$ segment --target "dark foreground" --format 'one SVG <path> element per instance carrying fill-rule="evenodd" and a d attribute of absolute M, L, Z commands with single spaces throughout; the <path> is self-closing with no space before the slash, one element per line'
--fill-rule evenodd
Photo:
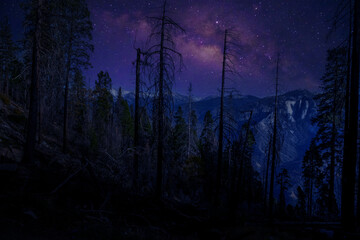
<path fill-rule="evenodd" d="M 22 151 L 24 144 L 24 129 L 26 113 L 14 103 L 0 100 L 0 239 L 104 239 L 287 239 L 360 239 L 359 231 L 345 232 L 338 222 L 304 222 L 299 219 L 275 219 L 272 223 L 265 218 L 260 205 L 243 205 L 237 214 L 230 213 L 226 205 L 216 208 L 209 203 L 187 204 L 164 196 L 162 200 L 157 200 L 152 195 L 152 189 L 143 189 L 136 192 L 126 178 L 118 179 L 120 169 L 111 158 L 91 152 L 80 143 L 72 142 L 72 150 L 63 155 L 56 133 L 47 133 L 42 135 L 37 146 L 37 151 L 33 162 L 25 164 L 22 160 Z"/>
<path fill-rule="evenodd" d="M 340 224 L 336 222 L 313 222 L 274 220 L 272 224 L 265 218 L 260 215 L 238 216 L 234 219 L 229 217 L 227 208 L 215 208 L 208 206 L 192 206 L 163 200 L 158 201 L 151 197 L 141 196 L 133 196 L 115 189 L 105 190 L 95 182 L 91 181 L 86 174 L 71 175 L 67 177 L 59 173 L 57 166 L 42 168 L 38 166 L 32 166 L 17 164 L 16 171 L 2 171 L 1 178 L 1 189 L 5 190 L 0 194 L 0 233 L 1 239 L 124 239 L 360 239 L 360 233 L 351 233 L 343 231 Z"/>

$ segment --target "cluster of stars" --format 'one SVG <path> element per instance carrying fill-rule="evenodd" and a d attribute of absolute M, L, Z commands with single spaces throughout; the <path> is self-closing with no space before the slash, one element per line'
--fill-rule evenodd
<path fill-rule="evenodd" d="M 204 96 L 216 94 L 220 84 L 221 68 L 221 60 L 224 30 L 228 28 L 233 29 L 239 32 L 241 49 L 239 58 L 240 66 L 243 78 L 236 81 L 232 87 L 239 88 L 243 94 L 250 94 L 260 96 L 272 94 L 272 90 L 274 75 L 274 64 L 277 52 L 281 52 L 282 61 L 281 78 L 283 90 L 290 90 L 298 88 L 306 88 L 315 91 L 324 70 L 327 49 L 338 45 L 343 35 L 342 32 L 335 33 L 329 41 L 325 39 L 331 27 L 330 19 L 338 4 L 342 0 L 320 0 L 286 1 L 280 0 L 264 1 L 246 0 L 242 1 L 234 0 L 225 1 L 221 0 L 211 0 L 183 1 L 167 0 L 169 15 L 187 31 L 185 36 L 175 35 L 174 37 L 178 50 L 183 54 L 186 67 L 184 71 L 177 76 L 176 91 L 186 92 L 188 82 L 192 82 L 194 94 L 200 96 Z M 95 80 L 97 72 L 101 70 L 109 71 L 115 88 L 121 86 L 125 89 L 131 90 L 134 86 L 134 69 L 132 65 L 136 54 L 134 47 L 145 48 L 147 36 L 151 30 L 151 25 L 146 16 L 161 16 L 162 0 L 139 0 L 135 1 L 121 0 L 87 0 L 93 22 L 95 51 L 91 59 L 93 68 L 86 72 L 86 77 Z M 1 17 L 8 14 L 15 40 L 21 40 L 23 32 L 22 20 L 23 13 L 19 6 L 20 0 L 4 0 L 1 5 Z M 304 85 L 304 79 L 311 79 L 305 82 L 308 86 Z"/>

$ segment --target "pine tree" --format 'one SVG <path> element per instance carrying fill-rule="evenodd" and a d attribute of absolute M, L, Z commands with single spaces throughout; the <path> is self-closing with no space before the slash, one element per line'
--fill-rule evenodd
<path fill-rule="evenodd" d="M 98 78 L 95 82 L 95 88 L 93 92 L 94 98 L 94 103 L 93 110 L 94 114 L 93 119 L 93 128 L 95 131 L 95 137 L 97 138 L 97 142 L 101 144 L 101 146 L 106 148 L 108 146 L 106 143 L 106 136 L 109 130 L 108 128 L 111 118 L 111 112 L 113 104 L 113 97 L 110 91 L 111 89 L 111 85 L 112 81 L 108 73 L 102 71 L 97 74 Z"/>
<path fill-rule="evenodd" d="M 130 108 L 128 103 L 124 98 L 120 98 L 120 105 L 121 111 L 119 117 L 120 117 L 121 129 L 121 133 L 123 145 L 122 149 L 124 150 L 128 149 L 131 145 L 132 140 L 134 135 L 134 123 L 131 115 Z"/>
<path fill-rule="evenodd" d="M 188 159 L 190 156 L 190 159 L 192 155 L 197 155 L 198 151 L 197 150 L 198 141 L 197 124 L 198 119 L 195 110 L 190 111 L 190 115 L 189 119 L 190 123 L 188 123 L 188 131 L 189 131 L 187 136 L 188 146 Z"/>
<path fill-rule="evenodd" d="M 306 213 L 306 195 L 302 188 L 299 185 L 297 188 L 297 202 L 296 206 L 297 214 L 302 217 L 304 217 Z"/>
<path fill-rule="evenodd" d="M 334 189 L 335 183 L 335 176 L 336 166 L 342 159 L 342 150 L 343 142 L 342 138 L 343 124 L 343 116 L 345 93 L 346 63 L 346 48 L 336 48 L 328 51 L 326 70 L 324 75 L 322 78 L 321 93 L 315 96 L 315 99 L 318 103 L 318 112 L 316 116 L 312 121 L 319 127 L 316 137 L 318 142 L 317 144 L 327 172 L 326 176 L 328 185 L 329 185 L 328 192 L 327 206 L 330 213 L 336 214 L 337 208 Z"/>
<path fill-rule="evenodd" d="M 25 144 L 23 158 L 24 162 L 30 162 L 33 160 L 35 147 L 38 124 L 39 96 L 39 87 L 40 61 L 41 55 L 40 42 L 42 41 L 45 28 L 44 23 L 44 18 L 43 14 L 45 7 L 45 0 L 35 0 L 30 2 L 30 4 L 24 8 L 27 10 L 25 19 L 30 25 L 28 33 L 26 35 L 28 39 L 31 44 L 31 73 L 30 94 L 29 113 L 27 125 L 26 141 Z"/>
<path fill-rule="evenodd" d="M 213 188 L 215 172 L 215 159 L 214 155 L 216 146 L 216 139 L 214 131 L 214 121 L 211 112 L 207 111 L 205 114 L 203 122 L 203 128 L 200 135 L 199 142 L 199 149 L 201 158 L 204 166 L 205 176 L 205 190 L 209 197 L 213 195 L 212 191 L 215 188 Z"/>
<path fill-rule="evenodd" d="M 319 181 L 319 174 L 321 170 L 322 162 L 322 160 L 317 146 L 316 145 L 315 139 L 313 139 L 308 150 L 305 153 L 302 164 L 302 177 L 304 182 L 304 186 L 306 198 L 307 205 L 306 208 L 307 215 L 311 217 L 313 212 L 313 206 L 315 186 L 318 186 L 317 181 Z"/>
<path fill-rule="evenodd" d="M 89 52 L 93 50 L 93 45 L 89 44 L 92 37 L 92 23 L 90 19 L 90 13 L 85 0 L 67 0 L 65 1 L 61 1 L 64 18 L 64 23 L 66 27 L 63 31 L 64 38 L 67 38 L 66 45 L 66 65 L 65 82 L 64 105 L 64 115 L 63 138 L 63 152 L 66 152 L 67 146 L 67 136 L 68 114 L 68 104 L 69 86 L 70 76 L 76 68 L 81 68 L 90 66 L 89 59 L 90 59 Z"/>
<path fill-rule="evenodd" d="M 73 115 L 74 122 L 73 126 L 74 130 L 82 136 L 85 133 L 86 125 L 87 105 L 86 107 L 87 95 L 87 91 L 85 87 L 85 84 L 84 77 L 79 69 L 76 69 L 74 77 L 72 87 L 72 96 L 71 98 L 73 107 L 73 111 L 72 115 Z"/>
<path fill-rule="evenodd" d="M 249 204 L 252 198 L 252 192 L 254 172 L 251 161 L 253 150 L 255 143 L 255 138 L 251 128 L 252 115 L 253 111 L 250 111 L 249 117 L 247 122 L 241 126 L 241 133 L 237 142 L 235 145 L 238 151 L 234 150 L 234 156 L 239 163 L 234 166 L 235 172 L 233 177 L 235 181 L 237 178 L 236 187 L 234 201 L 234 207 L 233 211 L 235 211 L 239 200 L 243 200 L 247 199 Z"/>
<path fill-rule="evenodd" d="M 286 201 L 285 200 L 285 194 L 288 189 L 289 185 L 290 187 L 290 181 L 289 183 L 290 177 L 288 174 L 288 170 L 285 168 L 283 168 L 277 176 L 277 184 L 278 184 L 280 188 L 279 197 L 279 205 L 280 213 L 282 216 L 285 212 Z"/>
<path fill-rule="evenodd" d="M 174 121 L 175 124 L 172 133 L 172 144 L 171 144 L 174 156 L 175 163 L 176 162 L 180 160 L 183 160 L 184 154 L 186 151 L 186 146 L 187 140 L 186 142 L 187 125 L 185 120 L 183 116 L 183 111 L 181 107 L 178 107 L 176 114 L 175 112 Z"/>

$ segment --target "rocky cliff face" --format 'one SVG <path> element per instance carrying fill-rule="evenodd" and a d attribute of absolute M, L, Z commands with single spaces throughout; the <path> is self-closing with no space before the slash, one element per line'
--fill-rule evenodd
<path fill-rule="evenodd" d="M 295 90 L 279 96 L 279 118 L 278 126 L 279 132 L 279 162 L 276 169 L 287 168 L 291 177 L 291 186 L 288 192 L 288 201 L 296 200 L 296 188 L 301 182 L 301 165 L 304 154 L 316 132 L 316 127 L 311 124 L 311 118 L 315 116 L 316 112 L 316 104 L 313 98 L 313 94 L 305 90 Z M 253 110 L 252 130 L 255 135 L 256 143 L 253 156 L 253 166 L 259 173 L 262 178 L 264 174 L 264 169 L 266 162 L 266 153 L 268 148 L 269 138 L 272 132 L 273 125 L 274 103 L 274 97 L 259 98 L 252 96 L 234 96 L 226 98 L 226 109 L 232 113 L 239 125 L 247 121 L 249 114 L 247 111 Z M 219 111 L 220 98 L 207 98 L 193 103 L 193 108 L 197 113 L 200 125 L 198 129 L 201 129 L 201 123 L 207 110 L 210 110 L 213 116 L 217 116 Z M 186 113 L 187 108 L 187 104 L 182 104 L 183 107 Z"/>
<path fill-rule="evenodd" d="M 282 168 L 287 168 L 291 179 L 291 186 L 288 192 L 288 201 L 293 202 L 296 200 L 296 187 L 301 184 L 301 170 L 302 160 L 311 140 L 316 134 L 316 127 L 311 124 L 311 118 L 315 116 L 317 109 L 316 103 L 313 99 L 314 95 L 310 92 L 306 90 L 295 90 L 279 96 L 279 113 L 278 117 L 279 141 L 278 147 L 279 151 L 279 161 L 276 166 L 278 171 Z M 236 125 L 240 126 L 248 120 L 249 116 L 249 111 L 253 110 L 252 123 L 252 130 L 255 136 L 256 144 L 253 155 L 253 166 L 259 172 L 261 177 L 263 177 L 267 151 L 269 142 L 269 138 L 272 132 L 273 125 L 274 103 L 274 97 L 270 97 L 260 98 L 252 96 L 231 95 L 226 97 L 225 102 L 225 111 L 231 114 L 237 122 Z M 219 113 L 220 97 L 207 97 L 193 102 L 192 107 L 195 110 L 198 117 L 198 131 L 200 134 L 202 127 L 202 122 L 207 111 L 210 111 L 216 120 Z M 181 106 L 186 114 L 188 110 L 188 97 L 178 94 L 174 94 L 173 98 L 175 107 Z M 133 92 L 123 95 L 130 105 L 134 102 Z"/>

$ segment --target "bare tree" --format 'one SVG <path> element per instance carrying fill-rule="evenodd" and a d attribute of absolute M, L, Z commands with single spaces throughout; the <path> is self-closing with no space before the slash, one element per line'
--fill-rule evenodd
<path fill-rule="evenodd" d="M 23 159 L 26 162 L 30 162 L 33 160 L 35 147 L 37 128 L 38 116 L 39 96 L 39 72 L 40 46 L 39 41 L 40 43 L 42 29 L 41 29 L 43 17 L 42 13 L 43 9 L 44 0 L 37 0 L 35 8 L 35 15 L 32 45 L 32 57 L 31 74 L 30 97 L 29 115 L 27 125 L 27 131 Z"/>
<path fill-rule="evenodd" d="M 141 52 L 140 48 L 137 48 L 136 69 L 135 93 L 135 98 L 134 129 L 134 163 L 133 168 L 134 166 L 134 185 L 137 190 L 138 186 L 139 166 L 139 139 L 140 119 L 141 112 L 140 107 L 140 90 L 142 81 L 141 80 L 141 65 L 144 64 L 141 59 L 141 55 L 145 53 Z"/>
<path fill-rule="evenodd" d="M 268 180 L 270 161 L 271 156 L 272 138 L 271 134 L 270 133 L 269 139 L 267 152 L 266 157 L 267 160 L 266 163 L 265 177 L 264 182 L 264 210 L 266 214 L 267 209 L 268 201 L 267 203 L 268 187 Z"/>
<path fill-rule="evenodd" d="M 155 88 L 155 104 L 157 107 L 156 111 L 157 143 L 157 156 L 156 191 L 156 196 L 161 199 L 162 191 L 163 174 L 164 148 L 164 128 L 166 107 L 166 103 L 171 102 L 172 96 L 172 84 L 174 80 L 174 76 L 176 69 L 175 57 L 179 59 L 180 63 L 180 70 L 182 66 L 182 55 L 176 50 L 175 43 L 172 36 L 177 32 L 183 33 L 186 31 L 167 15 L 166 8 L 166 1 L 164 1 L 161 17 L 150 17 L 154 24 L 149 42 L 150 41 L 156 42 L 147 51 L 145 57 L 145 62 L 150 68 L 150 80 L 153 81 L 153 85 Z M 169 101 L 165 102 L 166 97 Z"/>
<path fill-rule="evenodd" d="M 360 19 L 360 5 L 358 1 L 354 1 L 352 18 L 353 20 L 351 65 L 349 99 L 348 122 L 347 134 L 345 137 L 344 144 L 348 146 L 344 148 L 344 155 L 342 177 L 342 202 L 341 204 L 342 220 L 344 227 L 349 228 L 353 227 L 355 218 L 354 214 L 355 206 L 355 185 L 357 150 L 358 120 L 359 76 L 359 69 L 360 33 L 359 29 Z"/>
<path fill-rule="evenodd" d="M 189 94 L 188 99 L 189 99 L 188 106 L 188 141 L 187 152 L 187 156 L 188 160 L 190 158 L 191 144 L 191 125 L 192 119 L 191 121 L 192 104 L 192 85 L 190 82 L 188 90 Z"/>
<path fill-rule="evenodd" d="M 274 196 L 273 198 L 274 190 L 275 169 L 275 168 L 277 152 L 277 118 L 278 98 L 278 90 L 279 70 L 279 66 L 280 54 L 278 54 L 276 70 L 276 81 L 275 92 L 274 113 L 273 128 L 273 132 L 272 136 L 273 138 L 272 143 L 272 147 L 271 168 L 270 182 L 269 203 L 269 216 L 271 220 L 273 216 L 273 212 Z"/>
<path fill-rule="evenodd" d="M 222 62 L 222 73 L 220 95 L 220 109 L 219 118 L 218 133 L 219 131 L 218 140 L 218 147 L 217 170 L 215 188 L 215 205 L 219 204 L 220 197 L 220 193 L 222 178 L 222 170 L 223 154 L 224 138 L 225 136 L 223 131 L 227 129 L 231 133 L 231 124 L 227 124 L 225 121 L 225 90 L 226 92 L 225 82 L 229 80 L 234 80 L 234 76 L 239 78 L 240 75 L 237 69 L 237 58 L 239 54 L 241 48 L 239 44 L 239 37 L 236 31 L 232 30 L 226 29 L 224 35 L 223 61 Z M 229 114 L 228 116 L 231 122 L 231 117 Z M 230 96 L 233 94 L 231 92 Z"/>

